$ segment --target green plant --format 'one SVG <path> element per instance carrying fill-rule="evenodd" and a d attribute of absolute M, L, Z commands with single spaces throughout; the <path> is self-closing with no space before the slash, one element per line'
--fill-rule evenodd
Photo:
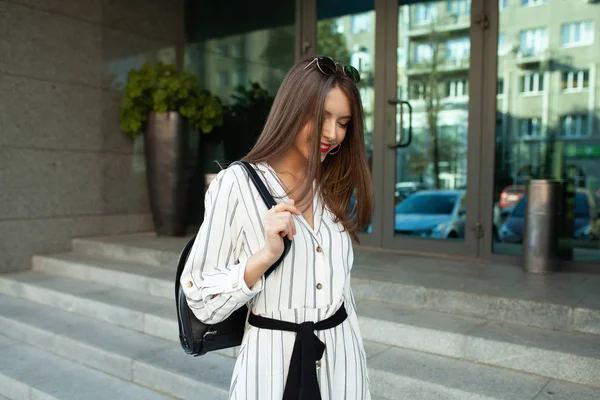
<path fill-rule="evenodd" d="M 122 129 L 133 138 L 144 132 L 149 112 L 154 111 L 160 113 L 171 111 L 176 111 L 193 126 L 199 129 L 204 133 L 210 133 L 214 128 L 223 125 L 223 107 L 217 98 L 200 88 L 198 78 L 193 74 L 186 72 L 178 72 L 174 65 L 168 65 L 158 62 L 155 66 L 146 62 L 141 68 L 129 71 L 127 83 L 124 90 L 125 96 L 121 106 L 120 119 Z"/>

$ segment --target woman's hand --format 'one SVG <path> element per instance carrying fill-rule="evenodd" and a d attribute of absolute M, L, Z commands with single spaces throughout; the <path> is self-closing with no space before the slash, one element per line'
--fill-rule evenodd
<path fill-rule="evenodd" d="M 295 201 L 290 199 L 288 203 L 281 203 L 269 210 L 265 215 L 263 222 L 265 229 L 265 245 L 263 250 L 269 259 L 273 263 L 279 259 L 283 253 L 284 249 L 284 245 L 283 238 L 286 237 L 291 240 L 296 233 L 296 229 L 292 214 L 301 215 L 301 213 L 295 206 Z"/>
<path fill-rule="evenodd" d="M 296 228 L 291 214 L 301 215 L 301 213 L 295 206 L 294 201 L 290 199 L 289 203 L 281 203 L 271 209 L 266 213 L 263 221 L 265 230 L 265 246 L 250 257 L 247 261 L 244 277 L 247 287 L 251 288 L 260 278 L 283 254 L 284 246 L 283 238 L 287 237 L 291 240 L 296 233 Z"/>

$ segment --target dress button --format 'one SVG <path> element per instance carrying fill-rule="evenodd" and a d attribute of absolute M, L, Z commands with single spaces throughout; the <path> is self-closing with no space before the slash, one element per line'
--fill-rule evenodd
<path fill-rule="evenodd" d="M 318 253 L 322 253 L 322 248 L 319 246 L 317 246 L 316 250 Z"/>
<path fill-rule="evenodd" d="M 321 363 L 322 362 L 318 361 L 316 363 L 316 369 L 320 369 L 321 365 Z"/>
<path fill-rule="evenodd" d="M 322 289 L 323 285 L 320 283 L 319 282 L 316 286 L 317 289 L 320 290 Z"/>
<path fill-rule="evenodd" d="M 187 283 L 187 287 L 190 288 L 194 285 L 193 284 L 192 281 L 188 281 Z"/>
<path fill-rule="evenodd" d="M 233 284 L 232 282 L 232 288 L 235 289 L 238 287 L 238 283 L 234 282 Z"/>

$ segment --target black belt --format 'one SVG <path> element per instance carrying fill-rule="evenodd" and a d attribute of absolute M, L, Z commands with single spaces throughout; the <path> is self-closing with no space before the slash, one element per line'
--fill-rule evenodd
<path fill-rule="evenodd" d="M 314 331 L 330 329 L 340 325 L 347 317 L 347 313 L 343 304 L 338 311 L 328 319 L 317 322 L 305 322 L 300 324 L 267 318 L 250 313 L 248 321 L 250 325 L 260 328 L 272 330 L 292 331 L 297 333 L 291 358 L 288 375 L 282 400 L 321 400 L 315 363 L 322 358 L 326 345 L 315 335 Z"/>

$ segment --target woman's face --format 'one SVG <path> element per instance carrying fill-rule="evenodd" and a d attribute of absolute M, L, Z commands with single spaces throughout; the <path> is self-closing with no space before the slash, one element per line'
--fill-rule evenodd
<path fill-rule="evenodd" d="M 326 98 L 324 106 L 324 119 L 322 123 L 322 129 L 320 141 L 321 161 L 325 159 L 330 152 L 338 153 L 339 148 L 346 135 L 346 130 L 352 116 L 350 102 L 342 90 L 337 87 L 331 89 Z M 310 148 L 310 137 L 312 125 L 311 121 L 304 126 L 301 133 L 297 135 L 294 144 L 298 152 L 307 159 L 309 158 Z M 330 156 L 335 158 L 335 154 Z"/>

